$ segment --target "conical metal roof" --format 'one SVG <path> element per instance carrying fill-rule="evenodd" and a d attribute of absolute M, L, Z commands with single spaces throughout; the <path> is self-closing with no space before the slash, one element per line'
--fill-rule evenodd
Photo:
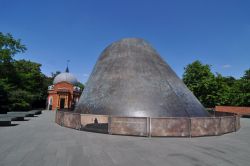
<path fill-rule="evenodd" d="M 136 117 L 200 117 L 209 116 L 208 113 L 197 99 L 170 67 L 159 55 L 149 43 L 142 39 L 132 38 L 127 38 L 113 43 L 104 50 L 100 56 L 85 87 L 79 102 L 75 111 L 83 113 L 123 116 Z"/>

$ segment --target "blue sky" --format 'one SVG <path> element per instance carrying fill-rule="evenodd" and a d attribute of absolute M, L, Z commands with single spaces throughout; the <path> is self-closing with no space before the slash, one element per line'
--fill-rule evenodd
<path fill-rule="evenodd" d="M 0 31 L 5 33 L 9 32 L 16 38 L 20 38 L 29 50 L 25 54 L 17 55 L 18 59 L 28 59 L 42 64 L 42 72 L 47 75 L 58 70 L 64 71 L 66 66 L 66 61 L 70 58 L 70 71 L 75 74 L 81 82 L 85 82 L 92 70 L 102 50 L 111 43 L 125 37 L 138 37 L 143 38 L 152 44 L 169 65 L 173 68 L 181 78 L 185 66 L 195 60 L 199 60 L 206 64 L 211 64 L 213 72 L 217 72 L 226 76 L 230 75 L 238 78 L 242 76 L 244 71 L 250 67 L 250 0 L 174 0 L 170 1 L 166 0 L 56 0 L 0 0 Z"/>

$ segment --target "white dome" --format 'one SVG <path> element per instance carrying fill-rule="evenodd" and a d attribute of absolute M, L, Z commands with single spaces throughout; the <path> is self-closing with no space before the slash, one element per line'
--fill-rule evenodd
<path fill-rule="evenodd" d="M 74 85 L 78 82 L 76 78 L 73 74 L 66 72 L 62 73 L 61 73 L 54 78 L 53 84 L 56 84 L 62 82 L 67 82 Z"/>

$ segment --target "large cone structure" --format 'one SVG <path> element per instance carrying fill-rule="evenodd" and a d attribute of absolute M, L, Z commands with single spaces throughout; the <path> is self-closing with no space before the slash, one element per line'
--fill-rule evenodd
<path fill-rule="evenodd" d="M 91 114 L 110 115 L 132 117 L 202 117 L 209 116 L 208 113 L 197 99 L 170 67 L 148 43 L 142 39 L 132 38 L 128 38 L 113 43 L 104 50 L 99 58 L 89 79 L 75 111 L 87 114 Z"/>

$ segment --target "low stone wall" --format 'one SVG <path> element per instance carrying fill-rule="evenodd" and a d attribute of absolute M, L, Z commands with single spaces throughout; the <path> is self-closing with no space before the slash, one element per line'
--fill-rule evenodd
<path fill-rule="evenodd" d="M 71 128 L 104 133 L 122 135 L 144 136 L 161 137 L 189 137 L 208 136 L 212 136 L 221 135 L 226 133 L 235 132 L 240 129 L 240 116 L 232 114 L 222 113 L 217 113 L 213 116 L 209 117 L 194 117 L 190 118 L 182 117 L 184 118 L 168 117 L 155 118 L 145 117 L 121 117 L 102 115 L 86 114 L 82 114 L 71 112 L 57 111 L 56 113 L 55 122 L 60 125 Z"/>
<path fill-rule="evenodd" d="M 56 123 L 62 126 L 75 129 L 81 129 L 81 121 L 80 114 L 71 112 L 57 111 L 56 110 L 56 114 L 55 119 Z"/>
<path fill-rule="evenodd" d="M 236 131 L 238 131 L 240 128 L 240 116 L 235 116 L 236 122 L 235 120 L 236 124 L 235 122 Z"/>
<path fill-rule="evenodd" d="M 64 120 L 63 118 L 64 122 L 64 126 L 69 128 L 80 129 L 81 129 L 81 118 L 80 114 L 76 113 L 66 112 L 64 112 Z"/>
<path fill-rule="evenodd" d="M 64 112 L 62 111 L 56 111 L 55 120 L 56 123 L 62 126 L 65 124 L 63 123 L 64 121 Z"/>
<path fill-rule="evenodd" d="M 147 118 L 143 117 L 110 117 L 109 126 L 109 134 L 127 135 L 142 136 L 146 136 L 148 135 Z"/>
<path fill-rule="evenodd" d="M 79 115 L 81 116 L 81 128 L 82 130 L 91 131 L 95 132 L 108 133 L 108 125 L 109 117 L 105 115 L 101 115 L 87 114 L 83 114 Z"/>
<path fill-rule="evenodd" d="M 186 118 L 151 118 L 150 129 L 150 135 L 153 136 L 168 136 L 181 137 L 185 137 L 190 136 L 190 120 Z"/>
<path fill-rule="evenodd" d="M 220 128 L 220 133 L 222 134 L 229 133 L 235 131 L 236 131 L 236 118 L 232 116 L 227 116 L 229 117 L 221 117 Z"/>
<path fill-rule="evenodd" d="M 81 125 L 85 127 L 85 126 L 89 124 L 93 124 L 98 123 L 96 124 L 101 123 L 108 123 L 108 116 L 104 115 L 100 115 L 88 114 L 81 114 Z"/>
<path fill-rule="evenodd" d="M 205 118 L 190 118 L 191 122 L 191 131 L 190 135 L 193 137 L 198 136 L 206 136 L 219 135 L 221 134 L 220 127 L 221 129 L 220 124 L 221 118 L 219 117 L 207 117 Z"/>

